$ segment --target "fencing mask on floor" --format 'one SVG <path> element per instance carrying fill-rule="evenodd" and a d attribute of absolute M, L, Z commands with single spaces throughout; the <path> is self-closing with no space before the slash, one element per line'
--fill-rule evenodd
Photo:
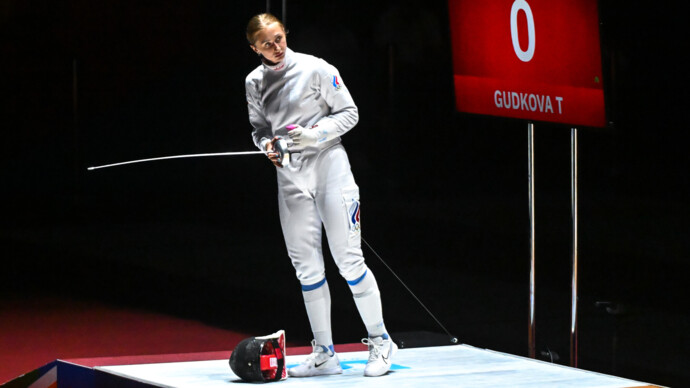
<path fill-rule="evenodd" d="M 266 382 L 279 381 L 287 378 L 287 370 L 285 362 L 286 353 L 285 336 L 284 329 L 270 335 L 261 337 L 252 337 L 242 340 L 234 349 L 229 360 L 229 364 L 232 371 L 243 380 L 250 382 Z"/>

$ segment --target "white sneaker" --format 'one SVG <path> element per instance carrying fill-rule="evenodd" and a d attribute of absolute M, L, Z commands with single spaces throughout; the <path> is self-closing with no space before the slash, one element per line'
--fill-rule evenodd
<path fill-rule="evenodd" d="M 327 347 L 322 345 L 317 345 L 315 339 L 312 342 L 313 351 L 306 359 L 303 363 L 288 370 L 289 377 L 306 377 L 324 375 L 340 374 L 342 371 L 337 354 L 334 351 Z"/>
<path fill-rule="evenodd" d="M 364 371 L 364 375 L 371 377 L 380 376 L 386 374 L 389 370 L 392 364 L 392 358 L 395 354 L 398 348 L 396 344 L 386 335 L 386 338 L 380 337 L 368 338 L 362 339 L 362 343 L 368 346 L 369 350 L 369 358 Z"/>

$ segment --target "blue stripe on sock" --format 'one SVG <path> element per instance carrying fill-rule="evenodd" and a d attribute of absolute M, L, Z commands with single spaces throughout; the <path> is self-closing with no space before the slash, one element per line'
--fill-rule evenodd
<path fill-rule="evenodd" d="M 368 272 L 368 270 L 366 270 L 364 274 L 360 277 L 356 279 L 351 281 L 347 281 L 347 283 L 351 286 L 352 286 L 356 285 L 362 281 L 367 274 Z"/>
<path fill-rule="evenodd" d="M 309 291 L 317 289 L 322 286 L 326 283 L 326 278 L 324 278 L 324 279 L 314 284 L 308 285 L 302 285 L 302 291 Z"/>

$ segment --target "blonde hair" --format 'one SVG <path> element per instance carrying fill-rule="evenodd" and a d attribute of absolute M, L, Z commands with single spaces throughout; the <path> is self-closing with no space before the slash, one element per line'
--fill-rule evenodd
<path fill-rule="evenodd" d="M 279 19 L 273 15 L 269 13 L 263 13 L 254 16 L 250 19 L 246 29 L 246 37 L 250 45 L 254 45 L 254 38 L 257 33 L 273 23 L 278 23 L 285 32 L 285 27 Z"/>

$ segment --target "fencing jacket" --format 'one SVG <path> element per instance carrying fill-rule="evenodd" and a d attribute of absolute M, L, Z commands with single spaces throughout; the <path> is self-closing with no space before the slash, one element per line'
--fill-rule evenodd
<path fill-rule="evenodd" d="M 265 150 L 265 144 L 275 136 L 287 137 L 286 125 L 297 124 L 305 128 L 316 127 L 319 131 L 319 140 L 317 144 L 303 149 L 303 156 L 315 154 L 340 142 L 339 137 L 355 126 L 358 121 L 358 110 L 348 90 L 342 81 L 336 68 L 318 57 L 294 52 L 288 48 L 283 61 L 275 66 L 264 64 L 260 65 L 247 76 L 245 83 L 250 123 L 254 129 L 252 133 L 254 142 L 261 150 Z"/>

